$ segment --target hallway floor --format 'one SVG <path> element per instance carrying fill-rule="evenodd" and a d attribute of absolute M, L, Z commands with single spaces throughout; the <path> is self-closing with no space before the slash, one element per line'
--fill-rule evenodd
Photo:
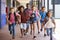
<path fill-rule="evenodd" d="M 40 34 L 37 34 L 37 30 L 36 31 L 37 38 L 35 39 L 32 38 L 32 35 L 29 34 L 23 37 L 23 38 L 20 38 L 20 28 L 19 25 L 16 25 L 16 38 L 14 39 L 11 38 L 11 35 L 9 34 L 9 31 L 8 31 L 8 25 L 5 26 L 2 30 L 0 30 L 0 40 L 49 40 L 49 36 L 46 36 L 46 37 L 43 36 L 43 32 L 40 32 Z M 53 34 L 53 40 L 60 40 L 60 28 L 59 25 L 60 25 L 60 19 L 56 19 L 56 31 L 55 31 L 55 34 Z M 30 31 L 30 28 L 29 31 Z M 38 29 L 36 28 L 36 29 Z"/>

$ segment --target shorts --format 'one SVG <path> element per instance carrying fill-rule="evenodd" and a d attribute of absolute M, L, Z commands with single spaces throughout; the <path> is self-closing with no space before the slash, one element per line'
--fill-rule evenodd
<path fill-rule="evenodd" d="M 20 26 L 20 28 L 26 30 L 27 26 L 27 24 L 25 23 L 21 23 Z"/>
<path fill-rule="evenodd" d="M 41 19 L 39 18 L 41 17 L 37 16 L 37 21 Z"/>
<path fill-rule="evenodd" d="M 37 22 L 37 19 L 30 19 L 30 24 Z"/>

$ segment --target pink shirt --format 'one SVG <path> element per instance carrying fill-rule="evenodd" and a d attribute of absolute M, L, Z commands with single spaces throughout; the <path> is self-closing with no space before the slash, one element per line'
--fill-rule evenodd
<path fill-rule="evenodd" d="M 40 15 L 39 14 L 38 15 L 39 11 L 40 10 L 36 10 L 36 16 Z"/>
<path fill-rule="evenodd" d="M 13 12 L 10 16 L 10 21 L 11 23 L 15 23 L 15 20 Z"/>

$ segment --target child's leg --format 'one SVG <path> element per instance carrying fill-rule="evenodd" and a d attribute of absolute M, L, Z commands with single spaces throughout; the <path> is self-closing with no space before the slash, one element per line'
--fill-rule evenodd
<path fill-rule="evenodd" d="M 9 32 L 11 29 L 11 24 L 9 24 L 9 28 L 8 26 Z"/>
<path fill-rule="evenodd" d="M 19 29 L 21 30 L 21 37 L 23 37 L 23 29 Z"/>
<path fill-rule="evenodd" d="M 23 23 L 21 23 L 20 26 L 21 33 L 21 37 L 23 37 Z"/>
<path fill-rule="evenodd" d="M 50 29 L 48 27 L 47 29 L 46 32 L 47 30 L 47 34 L 49 37 L 49 33 Z"/>
<path fill-rule="evenodd" d="M 41 31 L 43 31 L 43 23 L 41 21 Z"/>
<path fill-rule="evenodd" d="M 12 33 L 12 26 L 11 28 L 12 24 L 9 24 L 9 30 L 11 35 Z"/>
<path fill-rule="evenodd" d="M 32 34 L 32 30 L 33 24 L 30 24 L 30 30 L 31 28 L 30 34 Z"/>
<path fill-rule="evenodd" d="M 44 36 L 46 36 L 46 28 L 44 28 Z"/>
<path fill-rule="evenodd" d="M 34 38 L 36 37 L 35 33 L 36 35 L 35 29 L 37 26 L 37 24 L 35 23 L 33 23 L 33 37 L 34 35 L 33 39 Z"/>
<path fill-rule="evenodd" d="M 52 28 L 50 28 L 50 40 L 52 40 Z"/>
<path fill-rule="evenodd" d="M 26 29 L 26 33 L 28 33 L 29 29 L 29 22 L 26 23 L 27 28 Z"/>
<path fill-rule="evenodd" d="M 23 28 L 24 26 L 23 33 L 24 34 L 25 34 L 27 29 L 27 24 L 25 23 L 23 23 Z"/>
<path fill-rule="evenodd" d="M 40 20 L 37 21 L 38 33 L 40 33 Z"/>
<path fill-rule="evenodd" d="M 15 37 L 15 23 L 13 23 L 12 25 L 12 29 L 13 35 L 12 33 L 13 40 Z"/>

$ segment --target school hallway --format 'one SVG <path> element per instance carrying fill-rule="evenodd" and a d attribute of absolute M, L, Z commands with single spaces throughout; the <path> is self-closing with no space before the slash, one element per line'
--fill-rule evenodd
<path fill-rule="evenodd" d="M 44 37 L 43 34 L 43 32 L 40 32 L 40 34 L 35 34 L 37 35 L 37 38 L 35 39 L 32 38 L 32 35 L 29 34 L 25 36 L 22 38 L 20 38 L 20 29 L 19 25 L 16 25 L 16 35 L 15 39 L 12 39 L 12 37 L 9 33 L 8 29 L 8 25 L 7 25 L 1 30 L 0 31 L 0 40 L 49 40 L 49 37 L 48 36 Z M 56 25 L 57 23 L 56 28 L 55 34 L 53 34 L 53 40 L 60 40 L 59 36 L 60 38 L 60 30 L 59 32 L 60 28 L 59 26 L 60 24 L 60 19 L 55 19 L 56 21 Z M 36 33 L 37 33 L 37 27 L 36 29 Z"/>

